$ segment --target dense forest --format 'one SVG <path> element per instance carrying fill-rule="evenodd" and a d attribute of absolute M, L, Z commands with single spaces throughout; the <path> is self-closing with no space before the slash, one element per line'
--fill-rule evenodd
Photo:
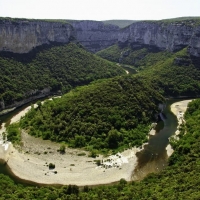
<path fill-rule="evenodd" d="M 145 66 L 139 75 L 146 77 L 152 80 L 153 79 L 154 84 L 157 85 L 161 93 L 166 97 L 192 96 L 192 97 L 200 95 L 200 70 L 199 65 L 197 65 L 188 53 L 186 48 L 178 52 L 177 52 L 170 56 L 170 53 L 158 53 L 146 56 L 142 65 Z"/>
<path fill-rule="evenodd" d="M 163 102 L 164 98 L 154 88 L 150 81 L 132 76 L 123 76 L 105 80 L 97 81 L 87 86 L 81 86 L 71 91 L 60 98 L 53 99 L 53 101 L 47 101 L 42 105 L 40 101 L 36 109 L 32 108 L 20 122 L 21 128 L 28 130 L 29 134 L 46 139 L 50 139 L 54 141 L 60 142 L 64 141 L 72 147 L 86 147 L 87 150 L 95 149 L 103 152 L 109 149 L 129 148 L 128 147 L 141 145 L 147 138 L 147 134 L 151 123 L 156 120 L 156 115 L 158 112 L 158 104 Z M 8 138 L 12 139 L 12 132 L 9 132 Z"/>
<path fill-rule="evenodd" d="M 18 55 L 10 54 L 10 56 L 6 55 L 2 55 L 0 58 L 0 100 L 3 99 L 6 105 L 13 103 L 14 101 L 18 101 L 28 97 L 35 91 L 50 87 L 52 91 L 57 92 L 55 91 L 61 90 L 63 94 L 68 91 L 72 88 L 79 85 L 87 84 L 92 81 L 102 78 L 107 78 L 119 75 L 125 74 L 124 70 L 121 67 L 94 55 L 88 52 L 79 46 L 78 46 L 73 43 L 69 43 L 71 44 L 60 46 L 55 46 L 41 50 L 34 54 L 34 56 L 30 53 L 27 55 Z"/>
<path fill-rule="evenodd" d="M 139 182 L 133 182 L 127 183 L 125 180 L 121 179 L 119 183 L 115 185 L 106 186 L 90 187 L 86 186 L 82 188 L 79 188 L 75 185 L 63 186 L 59 188 L 51 187 L 25 187 L 15 183 L 8 177 L 4 175 L 0 174 L 0 195 L 2 200 L 13 199 L 46 199 L 50 200 L 57 199 L 122 199 L 141 199 L 156 200 L 154 199 L 163 200 L 167 199 L 174 200 L 181 199 L 196 200 L 200 199 L 200 146 L 200 123 L 199 119 L 200 111 L 200 100 L 195 100 L 189 104 L 189 108 L 185 114 L 186 123 L 180 127 L 180 139 L 172 144 L 175 151 L 169 159 L 169 166 L 159 173 L 157 174 L 150 174 L 143 180 Z"/>
<path fill-rule="evenodd" d="M 136 69 L 138 73 L 137 75 L 152 80 L 157 87 L 160 92 L 166 97 L 194 96 L 197 96 L 200 92 L 200 72 L 199 63 L 197 64 L 196 60 L 190 56 L 186 48 L 174 53 L 166 51 L 154 51 L 148 48 L 143 48 L 136 50 L 130 48 L 132 47 L 127 47 L 120 49 L 119 45 L 115 45 L 96 53 L 100 56 L 104 58 L 115 62 L 119 62 L 119 60 L 122 64 L 127 64 L 131 65 Z M 125 57 L 119 57 L 123 55 L 124 53 Z"/>

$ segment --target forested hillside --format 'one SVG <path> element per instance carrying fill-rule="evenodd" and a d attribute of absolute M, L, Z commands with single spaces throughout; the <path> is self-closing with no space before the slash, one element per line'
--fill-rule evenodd
<path fill-rule="evenodd" d="M 141 67 L 145 68 L 138 75 L 142 76 L 147 77 L 152 80 L 153 79 L 154 84 L 158 86 L 159 90 L 167 97 L 193 96 L 192 97 L 200 95 L 200 70 L 199 65 L 195 65 L 190 57 L 187 52 L 186 48 L 172 55 L 162 53 L 154 54 L 146 56 Z M 164 56 L 160 56 L 160 54 L 163 55 Z"/>
<path fill-rule="evenodd" d="M 24 187 L 24 186 L 15 184 L 11 179 L 4 175 L 0 175 L 0 193 L 1 199 L 49 199 L 117 199 L 146 199 L 151 200 L 155 199 L 164 200 L 166 199 L 173 200 L 181 199 L 196 200 L 200 198 L 200 146 L 200 123 L 199 119 L 200 111 L 200 100 L 195 100 L 189 104 L 189 107 L 185 115 L 186 124 L 181 127 L 180 140 L 173 144 L 174 152 L 169 161 L 169 166 L 158 174 L 152 174 L 147 177 L 141 182 L 132 182 L 128 183 L 124 180 L 121 180 L 118 184 L 110 186 L 101 186 L 90 188 L 86 186 L 81 189 L 74 185 L 64 186 L 60 188 L 48 187 Z"/>
<path fill-rule="evenodd" d="M 132 76 L 124 76 L 106 80 L 101 80 L 87 86 L 77 88 L 71 91 L 59 99 L 54 99 L 53 101 L 49 101 L 35 109 L 33 108 L 20 122 L 22 128 L 28 130 L 29 134 L 46 139 L 59 142 L 64 141 L 73 147 L 85 147 L 89 150 L 95 149 L 101 151 L 108 149 L 118 149 L 127 148 L 131 146 L 141 145 L 145 140 L 151 123 L 156 120 L 156 115 L 158 112 L 158 104 L 164 101 L 164 99 L 154 88 L 150 81 Z"/>
<path fill-rule="evenodd" d="M 173 53 L 165 51 L 160 51 L 158 48 L 145 45 L 138 45 L 138 48 L 130 46 L 132 45 L 122 46 L 118 45 L 120 44 L 116 44 L 112 46 L 111 46 L 96 53 L 96 55 L 97 55 L 108 60 L 119 63 L 126 64 L 134 66 L 138 68 L 140 68 L 140 66 L 144 66 L 144 64 L 152 65 L 155 61 L 159 61 L 163 59 L 164 58 L 168 57 L 171 55 L 173 55 Z M 151 63 L 147 62 L 147 58 L 149 62 Z"/>
<path fill-rule="evenodd" d="M 35 56 L 32 57 L 29 55 L 24 54 L 24 58 L 18 59 L 21 55 L 17 56 L 11 54 L 11 57 L 1 55 L 0 60 L 0 99 L 3 99 L 6 105 L 13 103 L 14 101 L 18 101 L 28 97 L 35 90 L 41 90 L 50 87 L 52 91 L 56 91 L 60 90 L 64 93 L 68 91 L 72 88 L 79 85 L 87 84 L 92 81 L 98 79 L 103 78 L 107 78 L 123 74 L 125 73 L 123 69 L 116 65 L 108 61 L 102 59 L 88 52 L 74 44 L 70 43 L 71 44 L 60 46 L 56 46 L 49 49 L 48 48 L 37 52 Z"/>
<path fill-rule="evenodd" d="M 196 96 L 200 94 L 200 65 L 189 54 L 186 47 L 182 50 L 175 53 L 170 52 L 166 51 L 160 51 L 154 52 L 149 49 L 145 48 L 140 49 L 136 51 L 124 48 L 120 50 L 119 46 L 116 45 L 109 48 L 98 53 L 97 54 L 109 60 L 116 61 L 123 55 L 127 52 L 126 56 L 121 59 L 121 63 L 130 64 L 140 73 L 136 74 L 154 81 L 155 86 L 157 86 L 159 91 L 165 96 L 175 97 L 182 96 Z"/>

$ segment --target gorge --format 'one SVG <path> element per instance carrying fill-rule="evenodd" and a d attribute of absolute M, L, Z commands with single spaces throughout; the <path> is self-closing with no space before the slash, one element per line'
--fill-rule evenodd
<path fill-rule="evenodd" d="M 116 25 L 108 24 L 98 21 L 70 21 L 64 20 L 60 21 L 19 19 L 0 18 L 0 50 L 15 53 L 28 53 L 34 48 L 43 44 L 60 43 L 68 43 L 71 41 L 75 41 L 81 43 L 84 47 L 92 52 L 96 52 L 106 48 L 118 42 L 120 46 L 128 43 L 132 44 L 134 49 L 139 45 L 147 45 L 156 47 L 162 50 L 177 51 L 188 46 L 191 55 L 198 57 L 200 52 L 200 44 L 199 40 L 200 34 L 200 26 L 198 20 L 194 18 L 183 20 L 178 19 L 158 21 L 142 21 L 136 22 L 126 27 L 121 29 Z"/>
<path fill-rule="evenodd" d="M 57 188 L 52 186 L 46 187 L 26 187 L 16 184 L 6 176 L 0 173 L 0 195 L 5 199 L 13 198 L 36 199 L 124 199 L 132 198 L 139 199 L 182 199 L 186 196 L 197 200 L 199 196 L 199 131 L 199 119 L 200 101 L 196 100 L 190 103 L 184 117 L 186 122 L 179 126 L 179 140 L 171 140 L 170 144 L 174 151 L 169 160 L 165 149 L 169 138 L 176 131 L 177 122 L 175 116 L 171 114 L 168 107 L 164 129 L 158 125 L 156 134 L 148 137 L 149 130 L 159 111 L 158 105 L 173 98 L 198 98 L 200 93 L 200 22 L 199 16 L 156 21 L 137 21 L 121 28 L 115 24 L 98 21 L 17 19 L 11 18 L 0 18 L 0 109 L 2 122 L 6 112 L 37 100 L 35 110 L 33 105 L 28 113 L 19 122 L 7 127 L 8 140 L 13 142 L 14 147 L 10 148 L 7 165 L 18 172 L 14 173 L 26 180 L 33 174 L 31 180 L 35 182 L 57 184 L 62 180 L 63 187 Z M 63 96 L 44 103 L 39 99 L 58 94 Z M 113 181 L 118 183 L 108 186 L 87 187 L 96 184 L 108 184 Z M 116 159 L 123 161 L 123 167 L 115 163 Z M 60 147 L 64 143 L 66 152 L 61 152 Z M 134 173 L 135 161 L 140 162 Z M 137 153 L 139 147 L 143 146 L 144 150 Z M 133 73 L 128 73 L 124 70 L 131 69 Z M 48 168 L 53 163 L 55 169 Z M 149 145 L 143 145 L 149 140 Z M 110 169 L 111 161 L 114 167 Z M 156 174 L 145 175 L 152 172 Z M 81 170 L 83 166 L 87 169 Z"/>

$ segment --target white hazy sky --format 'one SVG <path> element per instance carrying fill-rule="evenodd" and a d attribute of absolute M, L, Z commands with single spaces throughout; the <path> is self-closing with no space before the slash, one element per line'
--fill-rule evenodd
<path fill-rule="evenodd" d="M 179 17 L 188 16 L 200 16 L 200 0 L 0 0 L 0 16 L 3 17 L 26 18 L 45 19 L 71 19 L 84 20 L 88 19 L 93 20 L 126 19 L 137 20 L 158 20 L 162 19 Z"/>

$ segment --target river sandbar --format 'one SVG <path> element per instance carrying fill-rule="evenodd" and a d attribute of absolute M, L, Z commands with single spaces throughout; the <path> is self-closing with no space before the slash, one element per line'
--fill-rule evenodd
<path fill-rule="evenodd" d="M 173 103 L 170 107 L 172 112 L 177 118 L 178 122 L 178 126 L 176 132 L 175 131 L 175 136 L 178 136 L 179 132 L 179 130 L 178 129 L 181 124 L 185 122 L 184 119 L 184 113 L 186 112 L 188 105 L 188 103 L 192 101 L 193 100 L 184 100 L 177 102 Z M 168 144 L 166 148 L 167 153 L 168 157 L 170 157 L 174 151 L 170 144 Z"/>

